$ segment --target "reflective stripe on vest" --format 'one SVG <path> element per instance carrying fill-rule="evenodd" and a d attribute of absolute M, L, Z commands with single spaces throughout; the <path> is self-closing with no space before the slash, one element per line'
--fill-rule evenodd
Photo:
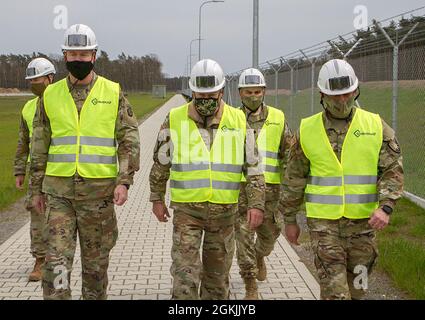
<path fill-rule="evenodd" d="M 33 134 L 33 121 L 36 111 L 39 97 L 36 97 L 36 98 L 29 100 L 24 106 L 22 110 L 22 116 L 27 125 L 29 131 L 29 135 L 30 141 Z M 30 160 L 30 154 L 29 152 L 28 159 L 28 163 Z M 29 150 L 31 150 L 31 141 L 29 145 Z"/>
<path fill-rule="evenodd" d="M 246 121 L 244 112 L 224 104 L 223 114 L 210 151 L 207 147 L 194 121 L 188 117 L 189 103 L 180 107 L 172 109 L 170 113 L 170 130 L 173 147 L 172 162 L 170 176 L 171 200 L 175 202 L 203 202 L 208 201 L 214 203 L 237 203 L 238 201 L 245 151 Z"/>
<path fill-rule="evenodd" d="M 261 157 L 261 162 L 264 173 L 265 182 L 271 184 L 281 184 L 281 163 L 278 152 L 280 147 L 281 137 L 284 129 L 285 117 L 282 111 L 272 107 L 266 106 L 268 110 L 268 115 L 261 129 L 257 138 L 258 151 Z M 243 176 L 242 181 L 244 182 L 247 180 Z"/>
<path fill-rule="evenodd" d="M 306 195 L 306 206 L 307 216 L 312 218 L 337 219 L 344 217 L 352 219 L 359 219 L 368 218 L 378 206 L 377 181 L 379 154 L 382 143 L 382 122 L 379 116 L 357 108 L 343 143 L 340 162 L 331 146 L 323 124 L 322 112 L 301 121 L 300 132 L 300 138 L 301 146 L 305 155 L 310 160 L 310 174 L 305 191 Z"/>
<path fill-rule="evenodd" d="M 116 152 L 115 127 L 118 111 L 120 89 L 118 84 L 99 76 L 85 101 L 79 115 L 74 101 L 69 91 L 66 78 L 48 87 L 43 96 L 45 109 L 51 125 L 52 133 L 46 171 L 46 175 L 67 177 L 72 176 L 77 172 L 83 177 L 90 178 L 111 178 L 117 176 L 118 168 Z"/>

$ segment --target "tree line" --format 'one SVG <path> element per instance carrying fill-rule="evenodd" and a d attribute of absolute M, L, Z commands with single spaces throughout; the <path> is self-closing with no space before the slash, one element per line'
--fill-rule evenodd
<path fill-rule="evenodd" d="M 166 84 L 169 91 L 181 89 L 181 83 L 178 78 L 167 79 L 162 72 L 162 64 L 158 57 L 153 54 L 145 55 L 140 57 L 136 56 L 127 55 L 123 52 L 113 61 L 105 51 L 99 51 L 95 65 L 95 70 L 98 74 L 114 81 L 119 82 L 125 91 L 151 91 L 153 84 Z M 26 68 L 31 60 L 37 57 L 44 57 L 50 60 L 55 66 L 57 72 L 55 79 L 56 81 L 62 79 L 68 74 L 63 57 L 59 55 L 47 55 L 39 52 L 30 54 L 0 54 L 0 88 L 16 88 L 22 90 L 28 89 L 28 83 L 25 79 Z"/>

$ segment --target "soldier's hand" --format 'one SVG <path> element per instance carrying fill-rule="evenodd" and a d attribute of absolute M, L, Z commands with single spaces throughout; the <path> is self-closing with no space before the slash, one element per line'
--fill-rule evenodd
<path fill-rule="evenodd" d="M 23 190 L 24 181 L 25 179 L 25 175 L 17 175 L 15 178 L 15 180 L 16 188 L 20 190 Z"/>
<path fill-rule="evenodd" d="M 291 243 L 297 245 L 299 245 L 298 240 L 300 233 L 300 229 L 298 225 L 299 224 L 285 224 L 285 238 Z"/>
<path fill-rule="evenodd" d="M 122 205 L 126 202 L 128 195 L 128 191 L 126 186 L 124 185 L 117 185 L 114 191 L 114 197 L 113 201 L 115 205 L 121 206 Z"/>
<path fill-rule="evenodd" d="M 32 201 L 32 205 L 39 214 L 44 214 L 46 206 L 46 199 L 45 195 L 34 195 Z"/>
<path fill-rule="evenodd" d="M 164 202 L 162 201 L 154 201 L 153 204 L 152 211 L 160 222 L 167 222 L 170 215 L 166 206 Z"/>
<path fill-rule="evenodd" d="M 379 208 L 375 210 L 372 216 L 369 220 L 369 222 L 368 222 L 371 227 L 377 230 L 380 230 L 387 226 L 389 222 L 389 215 L 384 212 L 381 208 Z"/>
<path fill-rule="evenodd" d="M 248 209 L 247 216 L 247 221 L 250 229 L 255 229 L 262 224 L 264 214 L 262 210 L 255 208 L 250 208 L 252 209 Z"/>

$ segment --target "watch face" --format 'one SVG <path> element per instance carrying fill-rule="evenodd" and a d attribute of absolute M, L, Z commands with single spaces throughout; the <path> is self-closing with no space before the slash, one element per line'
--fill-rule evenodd
<path fill-rule="evenodd" d="M 391 207 L 384 205 L 382 208 L 384 212 L 388 213 L 386 214 L 391 214 L 393 210 L 392 209 Z"/>

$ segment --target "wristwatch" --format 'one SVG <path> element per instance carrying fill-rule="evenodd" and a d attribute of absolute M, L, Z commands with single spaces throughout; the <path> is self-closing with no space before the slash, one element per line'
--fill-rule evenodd
<path fill-rule="evenodd" d="M 382 209 L 385 213 L 389 215 L 392 214 L 393 210 L 393 208 L 391 208 L 391 207 L 387 205 L 384 205 L 383 204 Z"/>

